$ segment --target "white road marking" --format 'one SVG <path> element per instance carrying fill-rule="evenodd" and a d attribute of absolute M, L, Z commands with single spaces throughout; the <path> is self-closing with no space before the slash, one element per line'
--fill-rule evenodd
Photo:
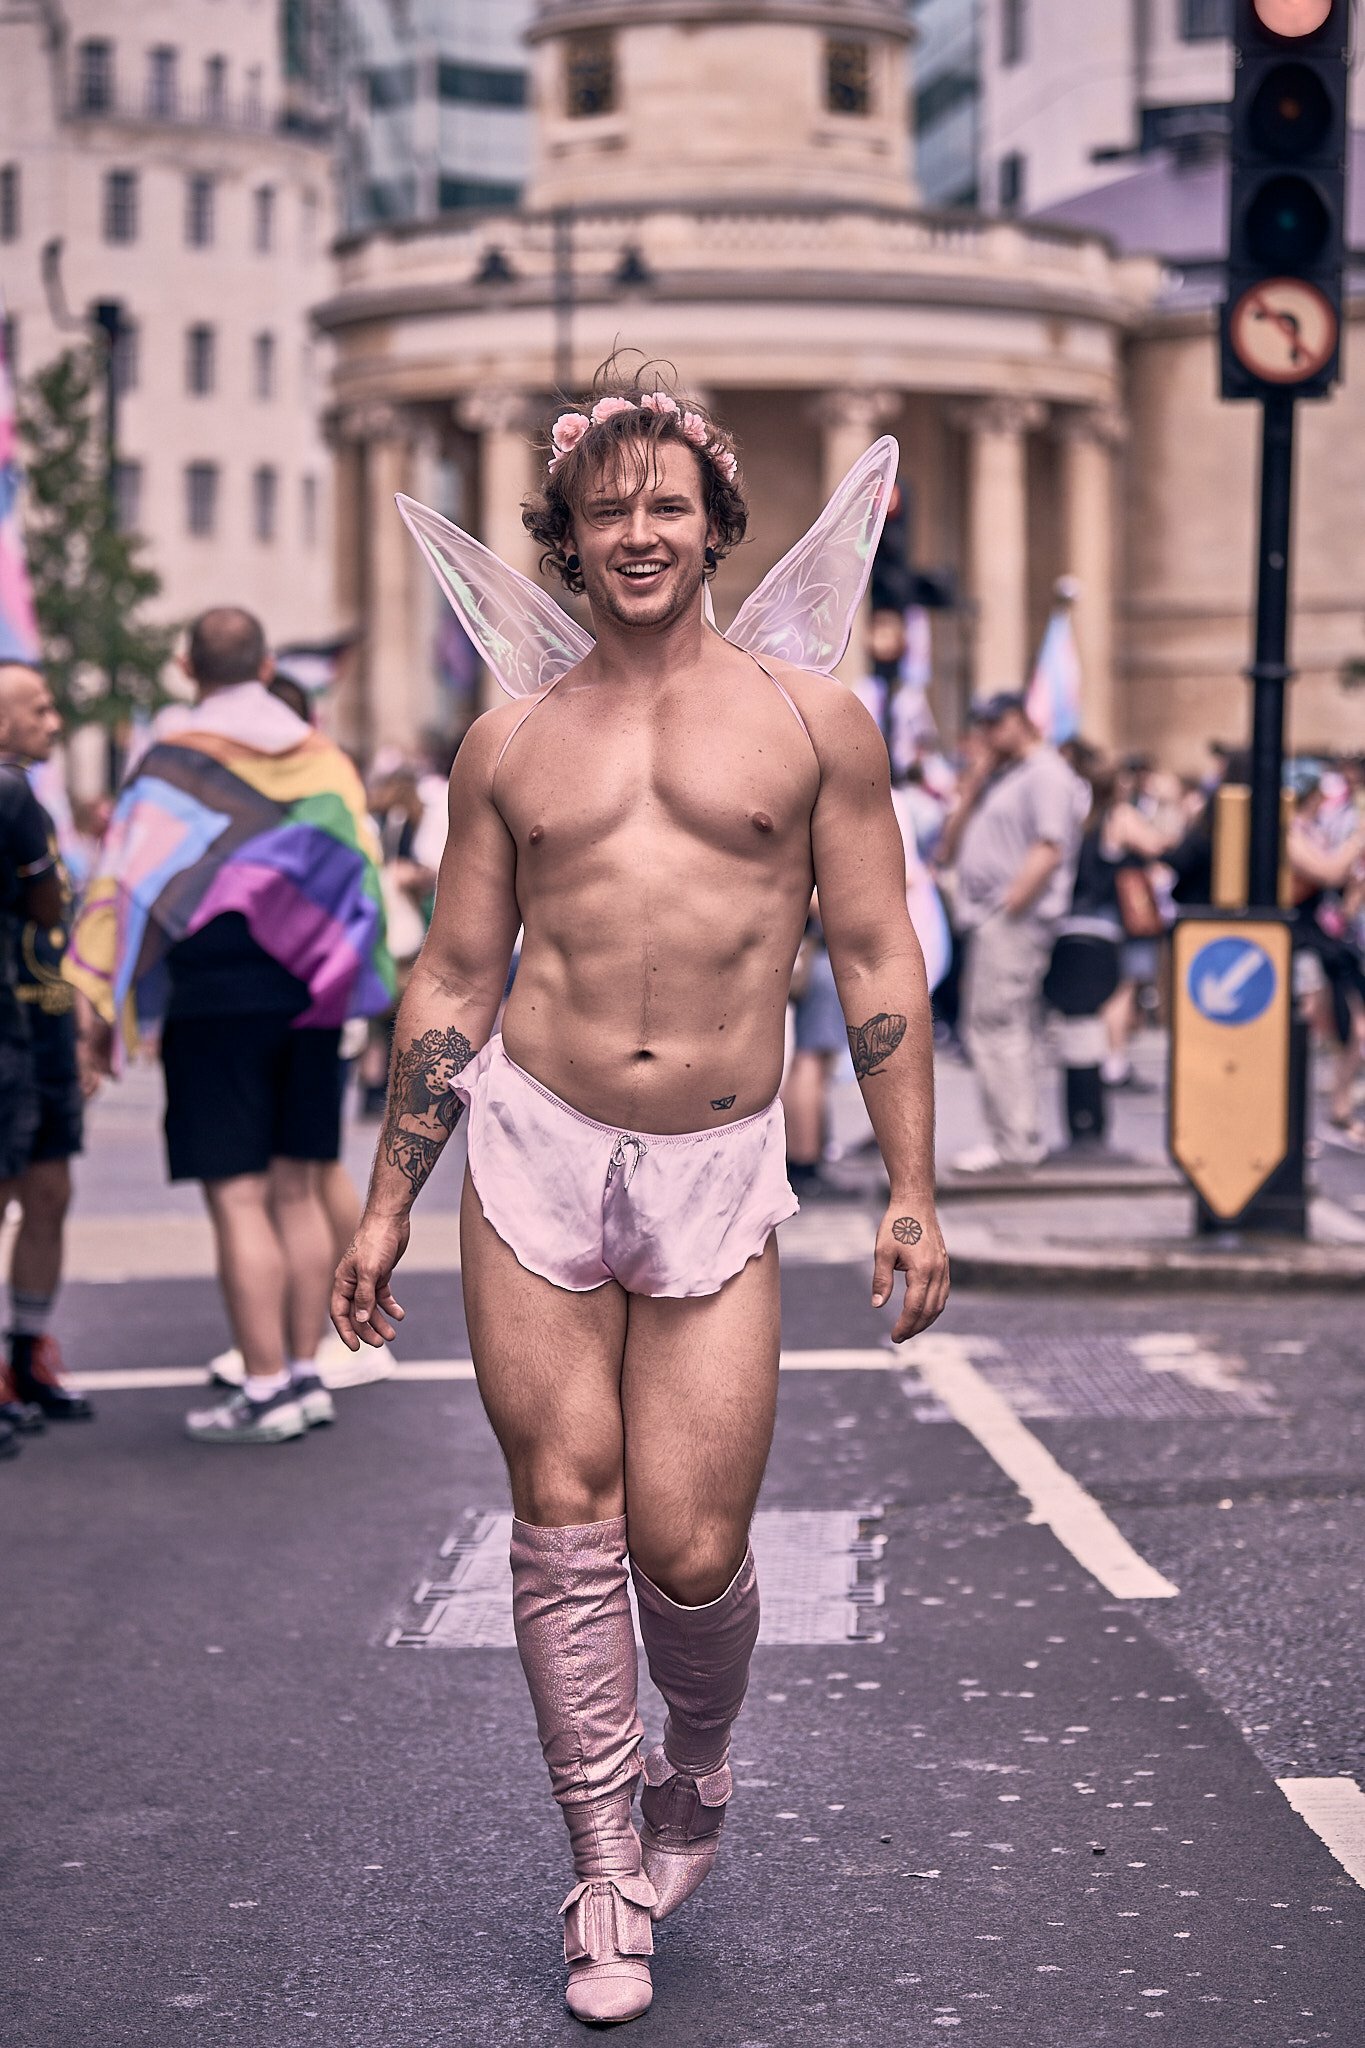
<path fill-rule="evenodd" d="M 84 1373 L 74 1371 L 65 1376 L 68 1384 L 76 1391 L 95 1393 L 185 1388 L 207 1389 L 205 1368 L 147 1367 Z M 905 1361 L 888 1349 L 874 1348 L 783 1351 L 780 1363 L 783 1371 L 900 1371 Z M 432 1382 L 468 1381 L 474 1378 L 473 1361 L 467 1357 L 397 1362 L 385 1381 Z"/>
<path fill-rule="evenodd" d="M 971 1361 L 972 1340 L 929 1332 L 916 1341 L 910 1360 L 931 1392 L 976 1439 L 1030 1502 L 1032 1520 L 1046 1524 L 1080 1564 L 1118 1599 L 1175 1598 L 1179 1589 L 1139 1556 L 1099 1504 L 1057 1461 Z"/>
<path fill-rule="evenodd" d="M 1359 1886 L 1365 1889 L 1365 1791 L 1349 1776 L 1325 1778 L 1281 1778 L 1276 1781 L 1292 1808 L 1322 1840 L 1339 1863 Z"/>

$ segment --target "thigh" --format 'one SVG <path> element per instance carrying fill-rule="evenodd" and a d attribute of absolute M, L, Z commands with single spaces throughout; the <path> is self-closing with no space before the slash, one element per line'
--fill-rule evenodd
<path fill-rule="evenodd" d="M 544 1526 L 565 1526 L 620 1514 L 623 1505 L 621 1382 L 627 1298 L 614 1280 L 583 1293 L 563 1289 L 524 1268 L 484 1215 L 470 1175 L 466 1169 L 460 1223 L 462 1279 L 467 1326 L 480 1396 L 508 1465 L 515 1510 L 521 1519 Z"/>
<path fill-rule="evenodd" d="M 713 1295 L 682 1300 L 630 1296 L 623 1382 L 626 1493 L 631 1547 L 644 1570 L 671 1590 L 695 1578 L 723 1583 L 739 1560 L 770 1449 L 776 1406 L 780 1344 L 780 1291 L 776 1238 L 770 1236 L 766 1249 Z"/>
<path fill-rule="evenodd" d="M 31 1051 L 27 1043 L 0 1042 L 0 1181 L 11 1182 L 21 1175 L 29 1162 L 39 1114 Z"/>

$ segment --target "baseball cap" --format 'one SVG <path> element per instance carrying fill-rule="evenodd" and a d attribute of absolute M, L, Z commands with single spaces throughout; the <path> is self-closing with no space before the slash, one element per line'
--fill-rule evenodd
<path fill-rule="evenodd" d="M 1025 700 L 1021 693 L 1004 691 L 998 691 L 973 702 L 970 711 L 971 722 L 977 724 L 993 723 L 1014 711 L 1024 712 Z"/>

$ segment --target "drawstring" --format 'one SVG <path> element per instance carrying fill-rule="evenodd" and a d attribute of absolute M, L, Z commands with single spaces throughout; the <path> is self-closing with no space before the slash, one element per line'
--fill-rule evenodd
<path fill-rule="evenodd" d="M 642 1139 L 632 1134 L 625 1133 L 618 1135 L 608 1168 L 605 1184 L 609 1186 L 618 1168 L 625 1168 L 623 1187 L 628 1189 L 635 1170 L 648 1148 Z M 633 1148 L 627 1166 L 626 1147 Z"/>

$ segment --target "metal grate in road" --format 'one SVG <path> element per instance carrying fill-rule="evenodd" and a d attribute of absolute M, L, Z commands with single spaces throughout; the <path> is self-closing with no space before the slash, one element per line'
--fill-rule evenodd
<path fill-rule="evenodd" d="M 1104 1336 L 1019 1338 L 1000 1341 L 966 1339 L 978 1371 L 1022 1419 L 1221 1420 L 1236 1416 L 1272 1419 L 1285 1411 L 1271 1387 L 1247 1376 L 1242 1359 L 1215 1351 L 1189 1332 L 1121 1337 Z M 918 1421 L 946 1421 L 949 1415 L 926 1391 L 922 1394 L 906 1385 Z"/>
<path fill-rule="evenodd" d="M 880 1566 L 886 1539 L 879 1527 L 882 1509 L 873 1507 L 857 1511 L 760 1511 L 753 1520 L 752 1539 L 761 1590 L 761 1644 L 808 1645 L 882 1641 L 876 1620 L 885 1592 Z M 515 1648 L 508 1558 L 512 1516 L 472 1509 L 442 1546 L 437 1573 L 416 1585 L 407 1617 L 388 1633 L 388 1647 L 451 1649 Z"/>

